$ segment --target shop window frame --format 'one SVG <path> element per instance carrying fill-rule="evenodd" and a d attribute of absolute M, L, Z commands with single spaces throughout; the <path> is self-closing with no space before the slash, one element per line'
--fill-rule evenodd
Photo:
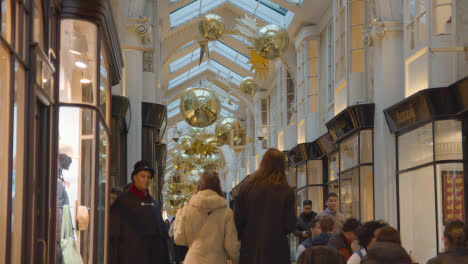
<path fill-rule="evenodd" d="M 329 185 L 338 183 L 338 194 L 339 211 L 344 214 L 341 204 L 341 175 L 348 173 L 354 170 L 358 170 L 358 175 L 359 183 L 358 181 L 359 191 L 359 216 L 352 216 L 358 219 L 362 219 L 363 215 L 362 203 L 361 196 L 362 198 L 361 182 L 362 174 L 361 172 L 363 167 L 370 167 L 372 168 L 373 204 L 373 213 L 372 218 L 375 219 L 375 181 L 374 152 L 374 135 L 373 137 L 374 127 L 361 127 L 363 128 L 356 129 L 352 131 L 345 136 L 336 141 L 337 148 L 336 152 L 332 152 L 327 156 L 338 154 L 337 163 L 338 161 L 338 172 L 337 174 L 338 178 L 330 182 L 328 178 L 326 183 L 329 192 Z M 344 170 L 341 170 L 341 153 L 340 148 L 341 144 L 349 139 L 354 136 L 356 136 L 358 141 L 357 144 L 358 151 L 357 154 L 357 164 L 348 168 Z M 371 131 L 372 147 L 372 162 L 367 162 L 361 163 L 361 137 L 362 131 Z"/>
<path fill-rule="evenodd" d="M 410 130 L 406 130 L 395 133 L 395 148 L 396 170 L 396 190 L 397 212 L 397 226 L 399 230 L 401 225 L 400 199 L 400 181 L 399 183 L 400 174 L 406 173 L 433 166 L 434 193 L 435 197 L 435 216 L 434 214 L 436 225 L 435 227 L 436 231 L 436 242 L 437 254 L 442 253 L 443 249 L 440 248 L 439 241 L 440 236 L 439 225 L 443 224 L 445 223 L 439 223 L 439 217 L 438 198 L 439 200 L 438 188 L 444 188 L 438 181 L 437 176 L 437 165 L 446 164 L 461 164 L 464 169 L 464 181 L 465 187 L 468 182 L 467 164 L 468 162 L 466 156 L 468 152 L 466 149 L 467 144 L 466 135 L 468 128 L 468 119 L 462 119 L 450 117 L 446 118 L 439 118 L 426 122 L 422 122 Z M 432 161 L 423 163 L 415 166 L 406 168 L 402 170 L 399 169 L 399 137 L 427 125 L 427 124 L 431 124 L 432 130 L 432 148 L 433 153 L 432 157 Z M 435 128 L 435 123 L 439 121 L 445 121 L 448 120 L 456 120 L 461 122 L 462 142 L 462 159 L 457 159 L 437 160 L 435 154 L 436 148 L 435 143 L 436 139 Z M 464 201 L 465 205 L 465 222 L 468 218 L 468 205 L 467 207 L 468 197 L 466 189 L 464 193 L 465 199 Z M 442 200 L 443 198 L 443 191 L 442 193 Z"/>

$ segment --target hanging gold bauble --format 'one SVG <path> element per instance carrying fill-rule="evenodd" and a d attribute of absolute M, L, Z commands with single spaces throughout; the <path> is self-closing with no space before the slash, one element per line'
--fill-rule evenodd
<path fill-rule="evenodd" d="M 289 37 L 287 31 L 283 28 L 277 25 L 269 24 L 259 29 L 255 36 L 254 45 L 256 50 L 261 57 L 271 60 L 278 58 L 284 54 L 287 49 L 289 45 Z"/>
<path fill-rule="evenodd" d="M 222 35 L 224 33 L 225 25 L 223 20 L 219 15 L 213 14 L 208 14 L 204 16 L 203 16 L 199 24 L 199 30 L 201 34 L 206 40 L 210 40 L 210 41 L 219 39 Z"/>
<path fill-rule="evenodd" d="M 243 79 L 240 85 L 241 90 L 246 94 L 247 94 L 251 95 L 255 93 L 258 87 L 258 86 L 254 78 L 250 76 L 248 76 Z"/>
<path fill-rule="evenodd" d="M 210 125 L 214 123 L 218 117 L 221 109 L 221 105 L 219 100 L 217 96 L 211 91 L 207 89 L 199 87 L 185 91 L 181 98 L 180 107 L 180 112 L 184 117 L 186 122 L 190 125 L 196 127 L 205 127 Z"/>
<path fill-rule="evenodd" d="M 215 133 L 217 137 L 222 137 L 226 135 L 233 129 L 240 124 L 237 118 L 233 117 L 224 117 L 220 119 L 219 119 L 215 127 Z"/>
<path fill-rule="evenodd" d="M 193 139 L 188 137 L 184 137 L 181 141 L 181 145 L 183 150 L 185 154 L 190 155 L 194 154 L 194 144 Z"/>

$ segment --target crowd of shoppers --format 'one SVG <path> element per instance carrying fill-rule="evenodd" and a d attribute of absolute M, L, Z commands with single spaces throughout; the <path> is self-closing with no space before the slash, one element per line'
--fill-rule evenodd
<path fill-rule="evenodd" d="M 359 264 L 416 264 L 411 255 L 402 247 L 399 231 L 382 221 L 370 221 L 362 223 L 354 218 L 345 219 L 338 209 L 338 196 L 334 193 L 329 194 L 326 201 L 326 209 L 318 214 L 312 211 L 312 200 L 303 201 L 303 211 L 296 219 L 295 200 L 295 191 L 289 187 L 285 174 L 286 168 L 283 153 L 275 149 L 269 149 L 263 157 L 259 168 L 241 188 L 235 200 L 234 212 L 229 208 L 222 192 L 218 175 L 213 172 L 206 172 L 201 176 L 196 193 L 171 221 L 163 221 L 159 207 L 148 192 L 149 184 L 154 172 L 147 161 L 136 162 L 132 176 L 132 184 L 116 198 L 111 207 L 109 263 L 124 264 L 227 264 L 291 264 L 291 257 L 288 235 L 293 233 L 300 242 L 296 252 L 297 264 Z M 445 252 L 428 261 L 427 264 L 443 264 L 468 263 L 468 226 L 460 221 L 453 221 L 446 224 L 443 236 Z"/>

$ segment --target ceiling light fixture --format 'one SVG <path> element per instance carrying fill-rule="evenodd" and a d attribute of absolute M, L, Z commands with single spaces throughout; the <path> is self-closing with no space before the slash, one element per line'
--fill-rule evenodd
<path fill-rule="evenodd" d="M 75 67 L 76 66 L 79 68 L 83 69 L 87 68 L 87 64 L 85 62 L 81 61 L 76 61 L 75 63 Z"/>
<path fill-rule="evenodd" d="M 84 84 L 88 84 L 91 83 L 91 80 L 85 76 L 84 72 L 82 72 L 82 76 L 80 80 L 80 83 Z"/>

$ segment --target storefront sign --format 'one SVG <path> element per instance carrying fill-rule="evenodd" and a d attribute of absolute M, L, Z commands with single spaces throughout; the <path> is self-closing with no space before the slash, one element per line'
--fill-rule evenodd
<path fill-rule="evenodd" d="M 465 221 L 464 184 L 464 178 L 463 171 L 443 171 L 442 174 L 443 181 L 444 203 L 444 224 L 454 220 L 458 220 Z"/>
<path fill-rule="evenodd" d="M 364 128 L 373 128 L 374 124 L 374 116 L 375 106 L 372 102 L 372 104 L 363 104 L 353 105 L 348 107 L 328 122 L 327 121 L 326 126 L 333 140 L 333 141 L 337 141 L 344 137 L 349 133 L 357 129 Z"/>

